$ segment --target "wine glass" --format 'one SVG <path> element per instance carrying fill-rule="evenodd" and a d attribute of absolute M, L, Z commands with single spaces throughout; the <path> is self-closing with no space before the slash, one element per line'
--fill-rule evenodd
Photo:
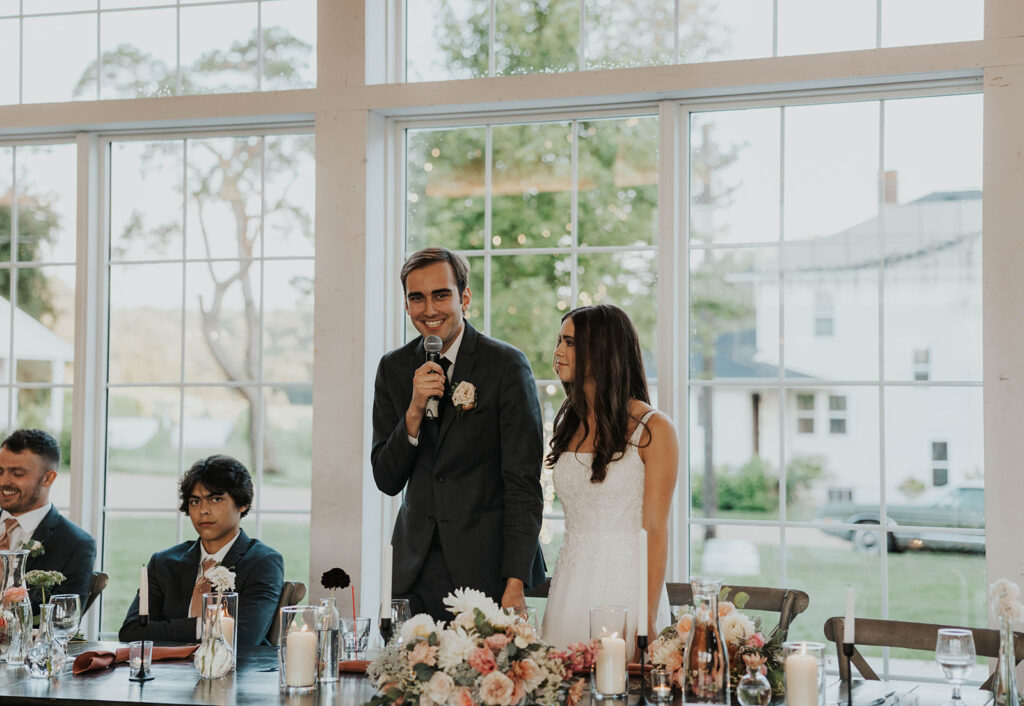
<path fill-rule="evenodd" d="M 80 598 L 77 594 L 58 594 L 50 597 L 48 602 L 54 606 L 53 613 L 53 624 L 54 636 L 65 647 L 77 631 L 81 617 Z"/>
<path fill-rule="evenodd" d="M 401 632 L 403 624 L 412 617 L 410 603 L 408 599 L 392 599 L 391 604 L 391 615 L 393 628 L 398 644 L 401 644 Z"/>
<path fill-rule="evenodd" d="M 935 654 L 935 658 L 942 670 L 945 677 L 952 687 L 952 704 L 962 704 L 960 689 L 967 676 L 974 668 L 976 655 L 973 634 L 970 630 L 949 628 L 943 628 L 938 630 Z"/>

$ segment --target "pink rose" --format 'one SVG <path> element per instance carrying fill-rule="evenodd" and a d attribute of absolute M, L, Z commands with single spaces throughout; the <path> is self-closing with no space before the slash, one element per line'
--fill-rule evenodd
<path fill-rule="evenodd" d="M 471 650 L 468 656 L 467 660 L 470 665 L 479 672 L 486 675 L 494 671 L 497 667 L 493 654 L 490 649 L 483 647 L 476 647 Z"/>
<path fill-rule="evenodd" d="M 665 669 L 669 671 L 674 672 L 681 669 L 684 655 L 680 651 L 675 651 L 668 656 L 665 663 Z"/>
<path fill-rule="evenodd" d="M 731 602 L 726 601 L 718 602 L 718 613 L 719 617 L 724 617 L 732 613 L 736 610 L 735 605 Z"/>
<path fill-rule="evenodd" d="M 680 617 L 676 624 L 676 631 L 682 636 L 688 635 L 692 629 L 693 617 L 690 613 L 683 613 Z"/>
<path fill-rule="evenodd" d="M 10 588 L 6 589 L 3 593 L 2 599 L 4 603 L 9 605 L 15 603 L 21 602 L 28 597 L 27 588 L 20 586 Z"/>
<path fill-rule="evenodd" d="M 454 692 L 449 700 L 449 704 L 453 704 L 453 706 L 477 706 L 476 702 L 473 699 L 469 690 L 463 687 L 458 689 Z"/>
<path fill-rule="evenodd" d="M 408 657 L 410 666 L 421 663 L 431 666 L 436 666 L 436 657 L 438 650 L 438 646 L 432 646 L 423 640 L 415 644 Z"/>
<path fill-rule="evenodd" d="M 500 652 L 510 641 L 509 637 L 501 633 L 497 633 L 484 639 L 485 644 L 496 654 Z"/>
<path fill-rule="evenodd" d="M 755 632 L 749 637 L 746 642 L 747 646 L 757 648 L 762 648 L 766 643 L 763 634 L 759 632 Z"/>
<path fill-rule="evenodd" d="M 584 679 L 580 678 L 573 683 L 570 687 L 567 694 L 567 706 L 576 706 L 580 701 L 582 697 L 584 688 Z"/>
<path fill-rule="evenodd" d="M 489 704 L 493 706 L 509 706 L 513 703 L 512 698 L 514 691 L 514 683 L 502 672 L 495 670 L 489 673 L 481 680 L 480 689 L 481 701 L 485 704 Z"/>

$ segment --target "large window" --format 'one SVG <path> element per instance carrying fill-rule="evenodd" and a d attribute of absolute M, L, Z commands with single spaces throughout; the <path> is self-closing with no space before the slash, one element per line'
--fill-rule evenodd
<path fill-rule="evenodd" d="M 237 457 L 253 474 L 257 498 L 242 527 L 284 554 L 286 578 L 305 581 L 308 571 L 312 415 L 313 139 L 304 134 L 268 134 L 163 140 L 114 141 L 110 146 L 109 355 L 104 569 L 109 575 L 125 577 L 153 552 L 195 536 L 189 520 L 177 510 L 177 479 L 195 460 L 220 452 Z M 104 594 L 103 631 L 116 633 L 136 588 L 128 581 L 117 581 Z"/>
<path fill-rule="evenodd" d="M 0 13 L 0 104 L 273 90 L 315 86 L 316 4 L 313 0 L 1 0 Z M 59 45 L 60 61 L 53 54 Z"/>
<path fill-rule="evenodd" d="M 729 583 L 796 586 L 814 595 L 807 615 L 794 624 L 793 636 L 818 637 L 826 617 L 841 614 L 844 584 L 857 586 L 859 616 L 985 626 L 984 518 L 975 499 L 983 485 L 981 354 L 981 98 L 977 94 L 692 112 L 689 116 L 690 151 L 689 296 L 690 337 L 689 438 L 691 571 L 721 573 Z M 824 337 L 818 323 L 824 296 L 837 325 Z M 932 352 L 931 375 L 922 376 L 913 361 L 921 348 Z M 898 527 L 886 535 L 877 530 L 880 518 Z M 756 561 L 730 562 L 727 556 L 756 556 Z"/>

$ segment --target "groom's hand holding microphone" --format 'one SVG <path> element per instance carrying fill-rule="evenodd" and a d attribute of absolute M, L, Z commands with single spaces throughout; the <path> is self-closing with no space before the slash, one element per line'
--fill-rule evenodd
<path fill-rule="evenodd" d="M 442 343 L 439 337 L 431 335 L 424 338 L 424 347 L 426 351 L 426 362 L 415 371 L 413 381 L 413 391 L 409 407 L 406 413 L 406 422 L 407 432 L 410 437 L 418 438 L 420 426 L 424 419 L 437 419 L 439 401 L 445 395 L 446 377 L 444 371 L 439 362 Z"/>

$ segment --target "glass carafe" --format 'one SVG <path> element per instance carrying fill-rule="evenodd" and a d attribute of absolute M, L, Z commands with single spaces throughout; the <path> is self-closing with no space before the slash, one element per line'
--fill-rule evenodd
<path fill-rule="evenodd" d="M 35 678 L 48 678 L 60 673 L 66 654 L 61 642 L 56 639 L 53 629 L 53 612 L 54 606 L 50 604 L 41 604 L 39 634 L 26 653 L 25 662 L 31 676 Z"/>
<path fill-rule="evenodd" d="M 8 651 L 22 639 L 27 637 L 19 634 L 22 629 L 21 621 L 17 620 L 20 612 L 14 608 L 19 604 L 28 604 L 29 600 L 25 579 L 26 565 L 29 554 L 28 550 L 0 550 L 0 624 L 0 658 L 7 658 Z"/>
<path fill-rule="evenodd" d="M 683 667 L 685 671 L 684 688 L 684 703 L 730 704 L 728 652 L 720 627 L 718 613 L 718 598 L 722 583 L 720 579 L 696 578 L 691 581 L 694 603 L 693 626 L 688 639 L 684 655 Z"/>

